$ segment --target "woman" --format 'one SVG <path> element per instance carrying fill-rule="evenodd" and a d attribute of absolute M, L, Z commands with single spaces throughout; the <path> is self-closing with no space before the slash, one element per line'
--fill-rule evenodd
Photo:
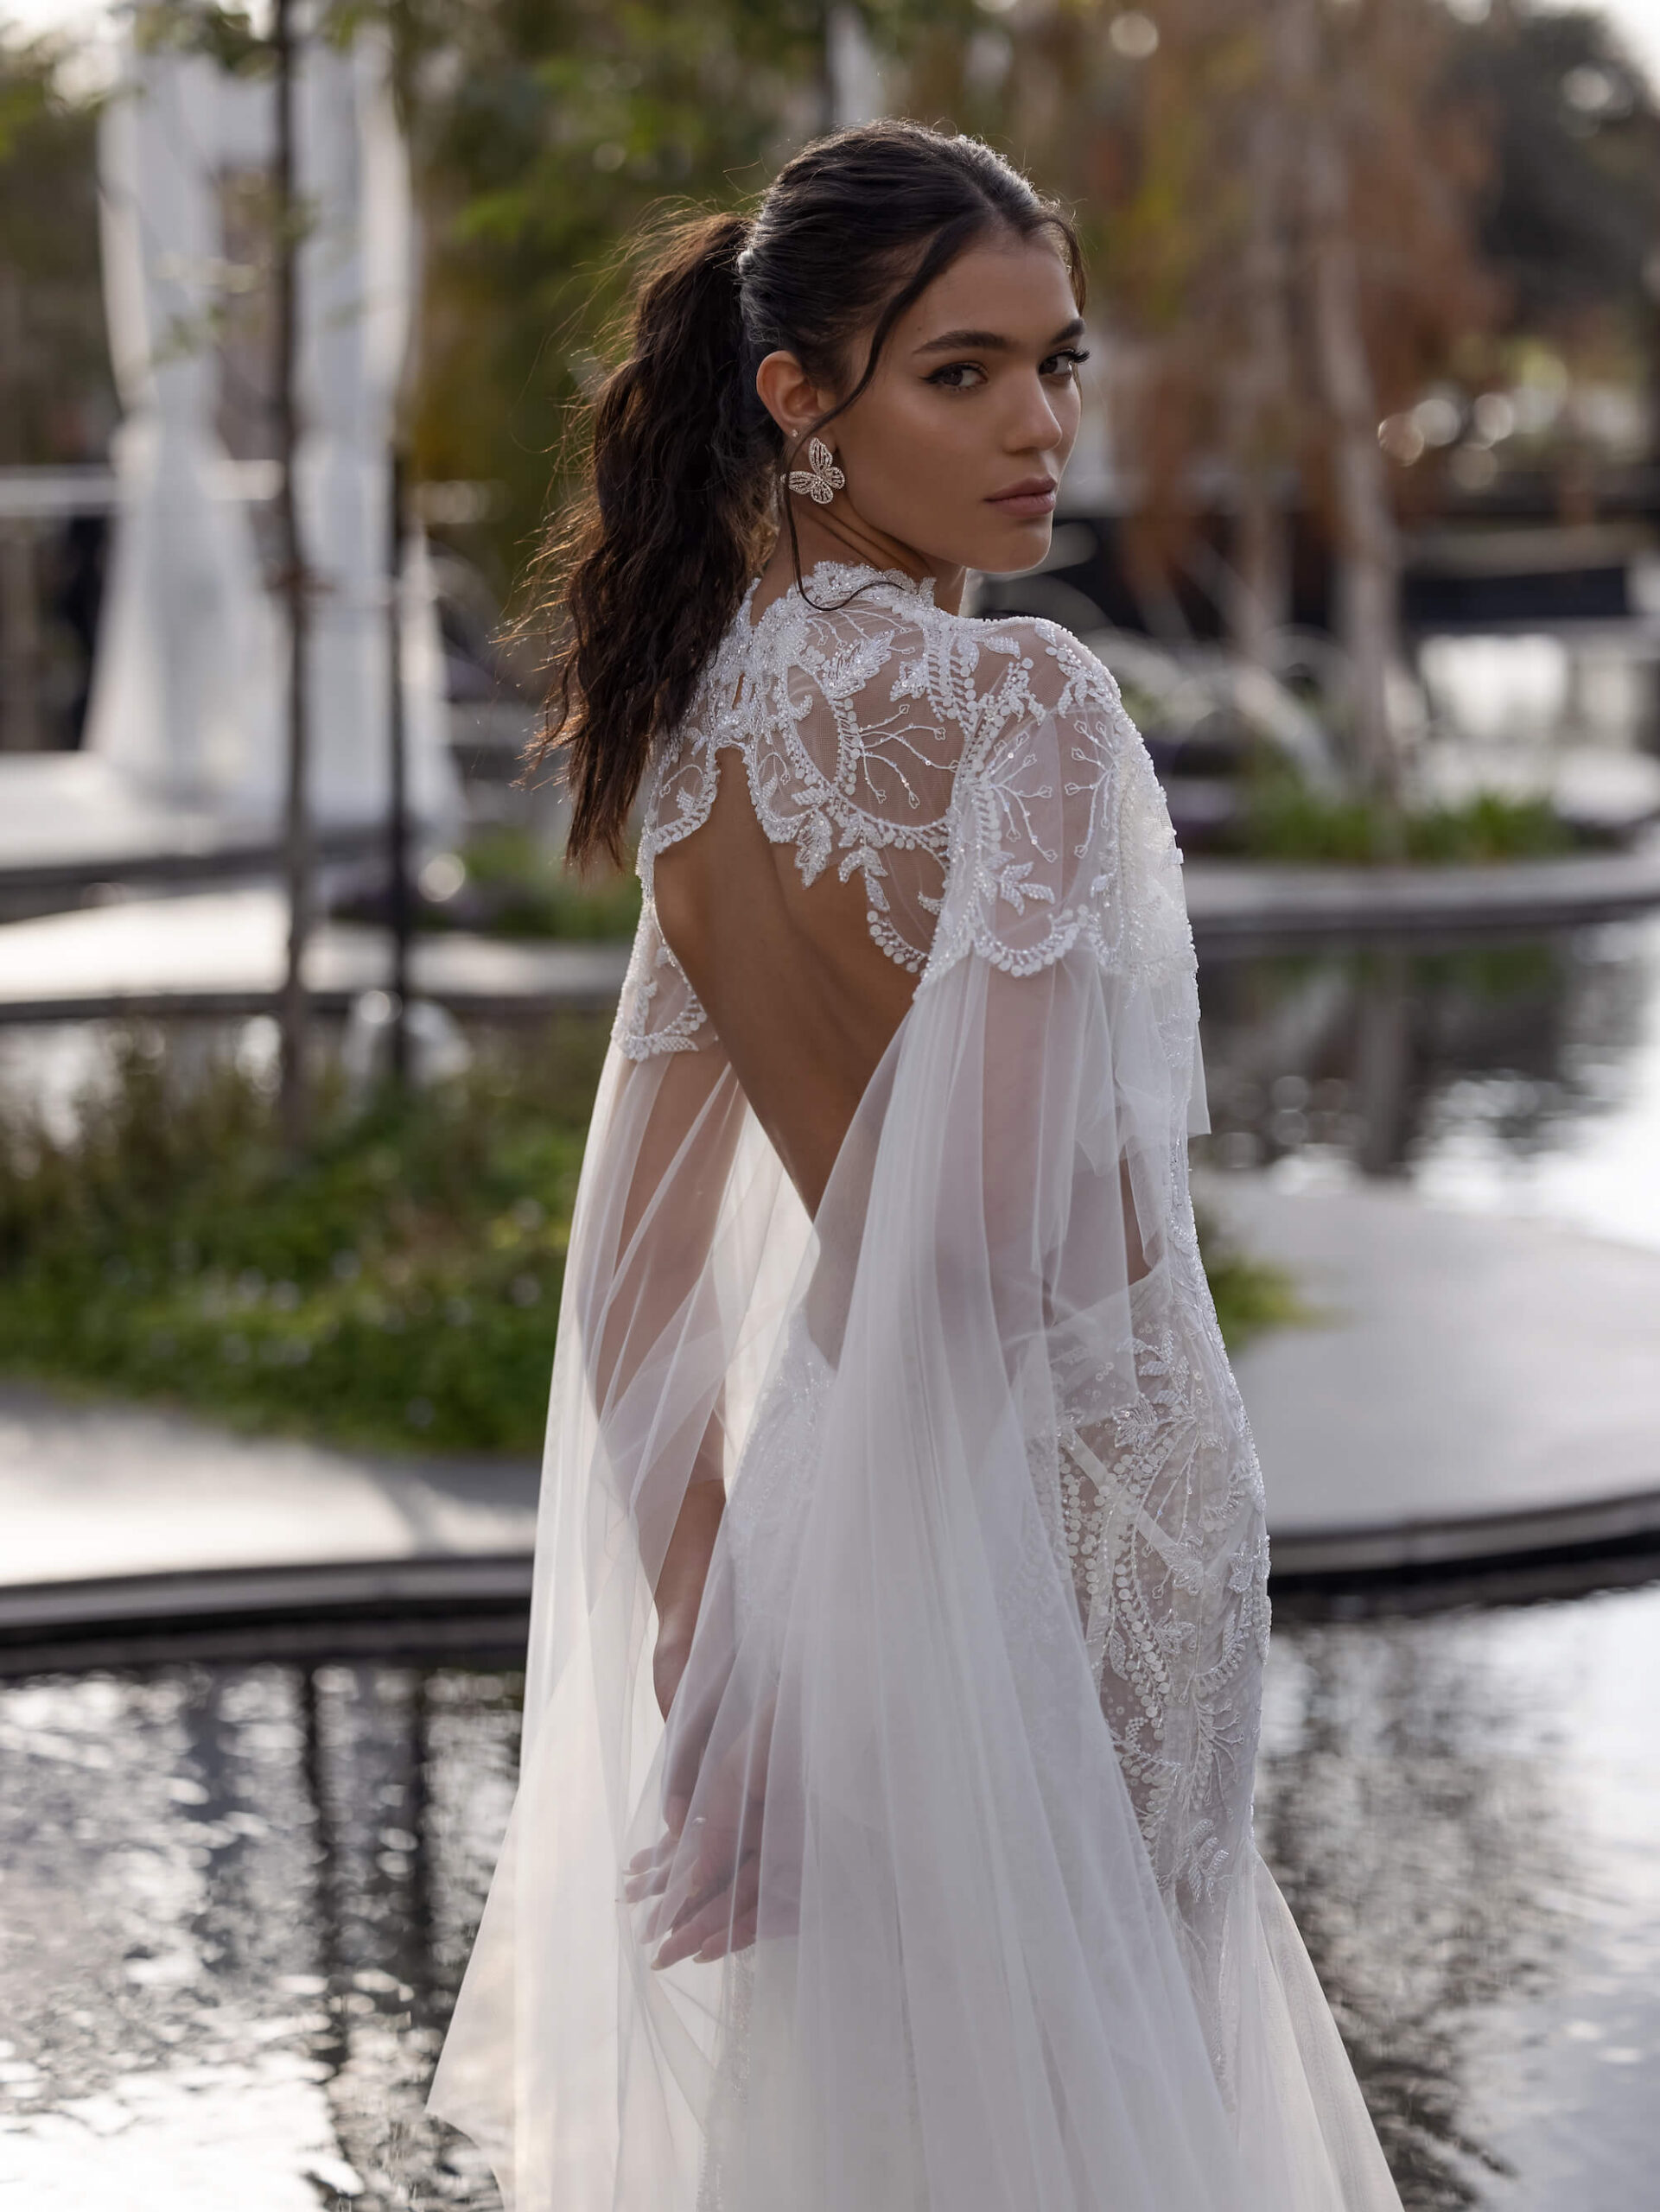
<path fill-rule="evenodd" d="M 1037 565 L 1078 419 L 1081 264 L 1067 222 L 983 145 L 887 123 L 833 136 L 786 166 L 754 218 L 714 217 L 680 233 L 639 294 L 630 355 L 597 398 L 592 506 L 567 550 L 567 644 L 551 715 L 574 791 L 572 852 L 617 851 L 640 795 L 643 915 L 583 1167 L 557 1352 L 517 1806 L 431 2101 L 484 2145 L 518 2212 L 1373 2212 L 1399 2204 L 1311 1967 L 1250 1840 L 1250 1791 L 1268 1611 L 1261 1480 L 1200 1268 L 1186 1186 L 1186 1137 L 1204 1122 L 1192 942 L 1162 796 L 1110 675 L 1053 625 L 960 614 L 964 574 Z"/>

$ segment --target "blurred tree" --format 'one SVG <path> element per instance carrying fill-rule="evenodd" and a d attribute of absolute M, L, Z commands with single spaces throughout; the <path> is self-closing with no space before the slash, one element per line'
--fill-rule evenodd
<path fill-rule="evenodd" d="M 1568 329 L 1583 310 L 1614 302 L 1619 312 L 1645 321 L 1651 262 L 1660 234 L 1660 107 L 1644 73 L 1624 51 L 1608 19 L 1590 9 L 1549 11 L 1496 0 L 1489 16 L 1455 29 L 1448 82 L 1485 116 L 1496 157 L 1481 200 L 1480 248 L 1510 287 L 1509 319 L 1514 326 L 1537 332 Z"/>
<path fill-rule="evenodd" d="M 64 41 L 22 39 L 0 29 L 0 466 L 44 465 L 98 458 L 114 412 L 99 282 L 95 103 L 70 97 L 63 89 Z"/>
<path fill-rule="evenodd" d="M 759 192 L 782 160 L 836 112 L 830 66 L 833 36 L 855 12 L 877 53 L 902 50 L 922 24 L 972 15 L 967 0 L 868 0 L 856 11 L 819 0 L 480 0 L 462 10 L 436 0 L 401 0 L 405 81 L 425 216 L 428 257 L 419 387 L 412 423 L 414 473 L 424 480 L 482 480 L 493 487 L 493 503 L 467 541 L 504 590 L 521 568 L 544 518 L 569 406 L 596 372 L 629 282 L 622 245 L 652 212 L 684 201 L 730 204 Z"/>
<path fill-rule="evenodd" d="M 1200 511 L 1231 505 L 1237 527 L 1218 595 L 1237 646 L 1260 660 L 1287 611 L 1284 523 L 1294 492 L 1322 518 L 1339 569 L 1338 614 L 1354 673 L 1355 748 L 1361 765 L 1386 793 L 1394 779 L 1384 692 L 1395 598 L 1391 489 L 1376 441 L 1379 419 L 1417 393 L 1496 313 L 1499 295 L 1477 261 L 1472 197 L 1486 172 L 1485 137 L 1472 104 L 1448 86 L 1450 24 L 1439 0 L 1166 0 L 1144 12 L 1106 0 L 1027 0 L 964 46 L 935 40 L 908 98 L 913 111 L 938 105 L 1009 144 L 1044 182 L 1086 205 L 1092 267 L 1108 308 L 1115 442 L 1130 460 L 1126 547 L 1144 607 L 1180 626 L 1174 586 L 1194 556 Z"/>
<path fill-rule="evenodd" d="M 1453 75 L 1485 111 L 1498 159 L 1482 209 L 1481 250 L 1509 289 L 1506 330 L 1540 341 L 1555 357 L 1566 380 L 1623 384 L 1647 400 L 1649 460 L 1660 463 L 1660 99 L 1603 16 L 1586 9 L 1549 13 L 1497 0 L 1489 21 L 1466 28 L 1459 37 Z M 1548 454 L 1563 519 L 1589 519 L 1595 508 L 1593 454 L 1572 404 L 1552 411 Z"/>

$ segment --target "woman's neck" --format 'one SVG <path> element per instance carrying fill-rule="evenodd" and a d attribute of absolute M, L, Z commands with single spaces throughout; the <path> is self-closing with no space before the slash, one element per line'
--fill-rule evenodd
<path fill-rule="evenodd" d="M 763 572 L 753 611 L 758 615 L 772 601 L 783 596 L 796 581 L 795 555 L 798 553 L 800 575 L 805 579 L 817 564 L 827 562 L 900 570 L 917 582 L 933 578 L 935 603 L 951 613 L 960 611 L 967 573 L 961 566 L 939 563 L 868 522 L 839 494 L 830 511 L 817 508 L 809 500 L 790 493 L 796 524 L 794 549 L 787 525 L 780 531 L 778 543 Z"/>

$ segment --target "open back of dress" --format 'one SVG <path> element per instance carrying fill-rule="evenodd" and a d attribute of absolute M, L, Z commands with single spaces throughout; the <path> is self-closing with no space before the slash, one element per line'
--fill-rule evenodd
<path fill-rule="evenodd" d="M 1250 1791 L 1268 1621 L 1262 1483 L 1198 1255 L 1186 1173 L 1188 1131 L 1205 1126 L 1193 948 L 1163 797 L 1110 674 L 1053 625 L 950 616 L 902 576 L 823 567 L 754 622 L 742 608 L 649 783 L 639 855 L 645 908 L 584 1165 L 560 1321 L 538 1542 L 518 1799 L 431 2101 L 487 2149 L 513 2212 L 1394 2212 L 1399 2202 L 1307 1955 L 1250 1840 Z M 658 858 L 709 823 L 726 766 L 741 766 L 754 822 L 797 869 L 805 931 L 860 930 L 916 990 L 857 1096 L 811 1219 L 766 1130 L 803 1127 L 768 1090 L 797 1017 L 868 1034 L 854 957 L 825 957 L 823 1001 L 774 1010 L 770 1039 L 748 1037 L 737 944 L 715 970 L 728 1045 L 665 939 L 653 897 Z M 653 1585 L 690 1482 L 728 1492 L 690 1661 L 665 1726 L 652 1695 Z M 705 1955 L 653 1967 L 663 1930 L 682 1912 L 716 1929 Z"/>

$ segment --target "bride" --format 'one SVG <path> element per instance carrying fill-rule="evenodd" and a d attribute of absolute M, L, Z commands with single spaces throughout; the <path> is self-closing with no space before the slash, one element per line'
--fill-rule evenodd
<path fill-rule="evenodd" d="M 573 792 L 572 854 L 619 853 L 637 799 L 644 910 L 582 1173 L 555 1362 L 516 1806 L 430 2101 L 485 2148 L 513 2212 L 1398 2212 L 1398 2200 L 1308 1958 L 1251 1840 L 1251 1787 L 1268 1618 L 1262 1487 L 1196 1249 L 1185 1147 L 1205 1122 L 1192 940 L 1162 795 L 1110 675 L 1065 632 L 1041 620 L 963 616 L 964 575 L 1039 564 L 1079 413 L 1081 256 L 1067 221 L 983 144 L 886 122 L 815 143 L 785 168 L 754 217 L 712 216 L 678 232 L 639 294 L 629 354 L 596 397 L 591 500 L 560 553 L 565 638 L 550 715 Z"/>

